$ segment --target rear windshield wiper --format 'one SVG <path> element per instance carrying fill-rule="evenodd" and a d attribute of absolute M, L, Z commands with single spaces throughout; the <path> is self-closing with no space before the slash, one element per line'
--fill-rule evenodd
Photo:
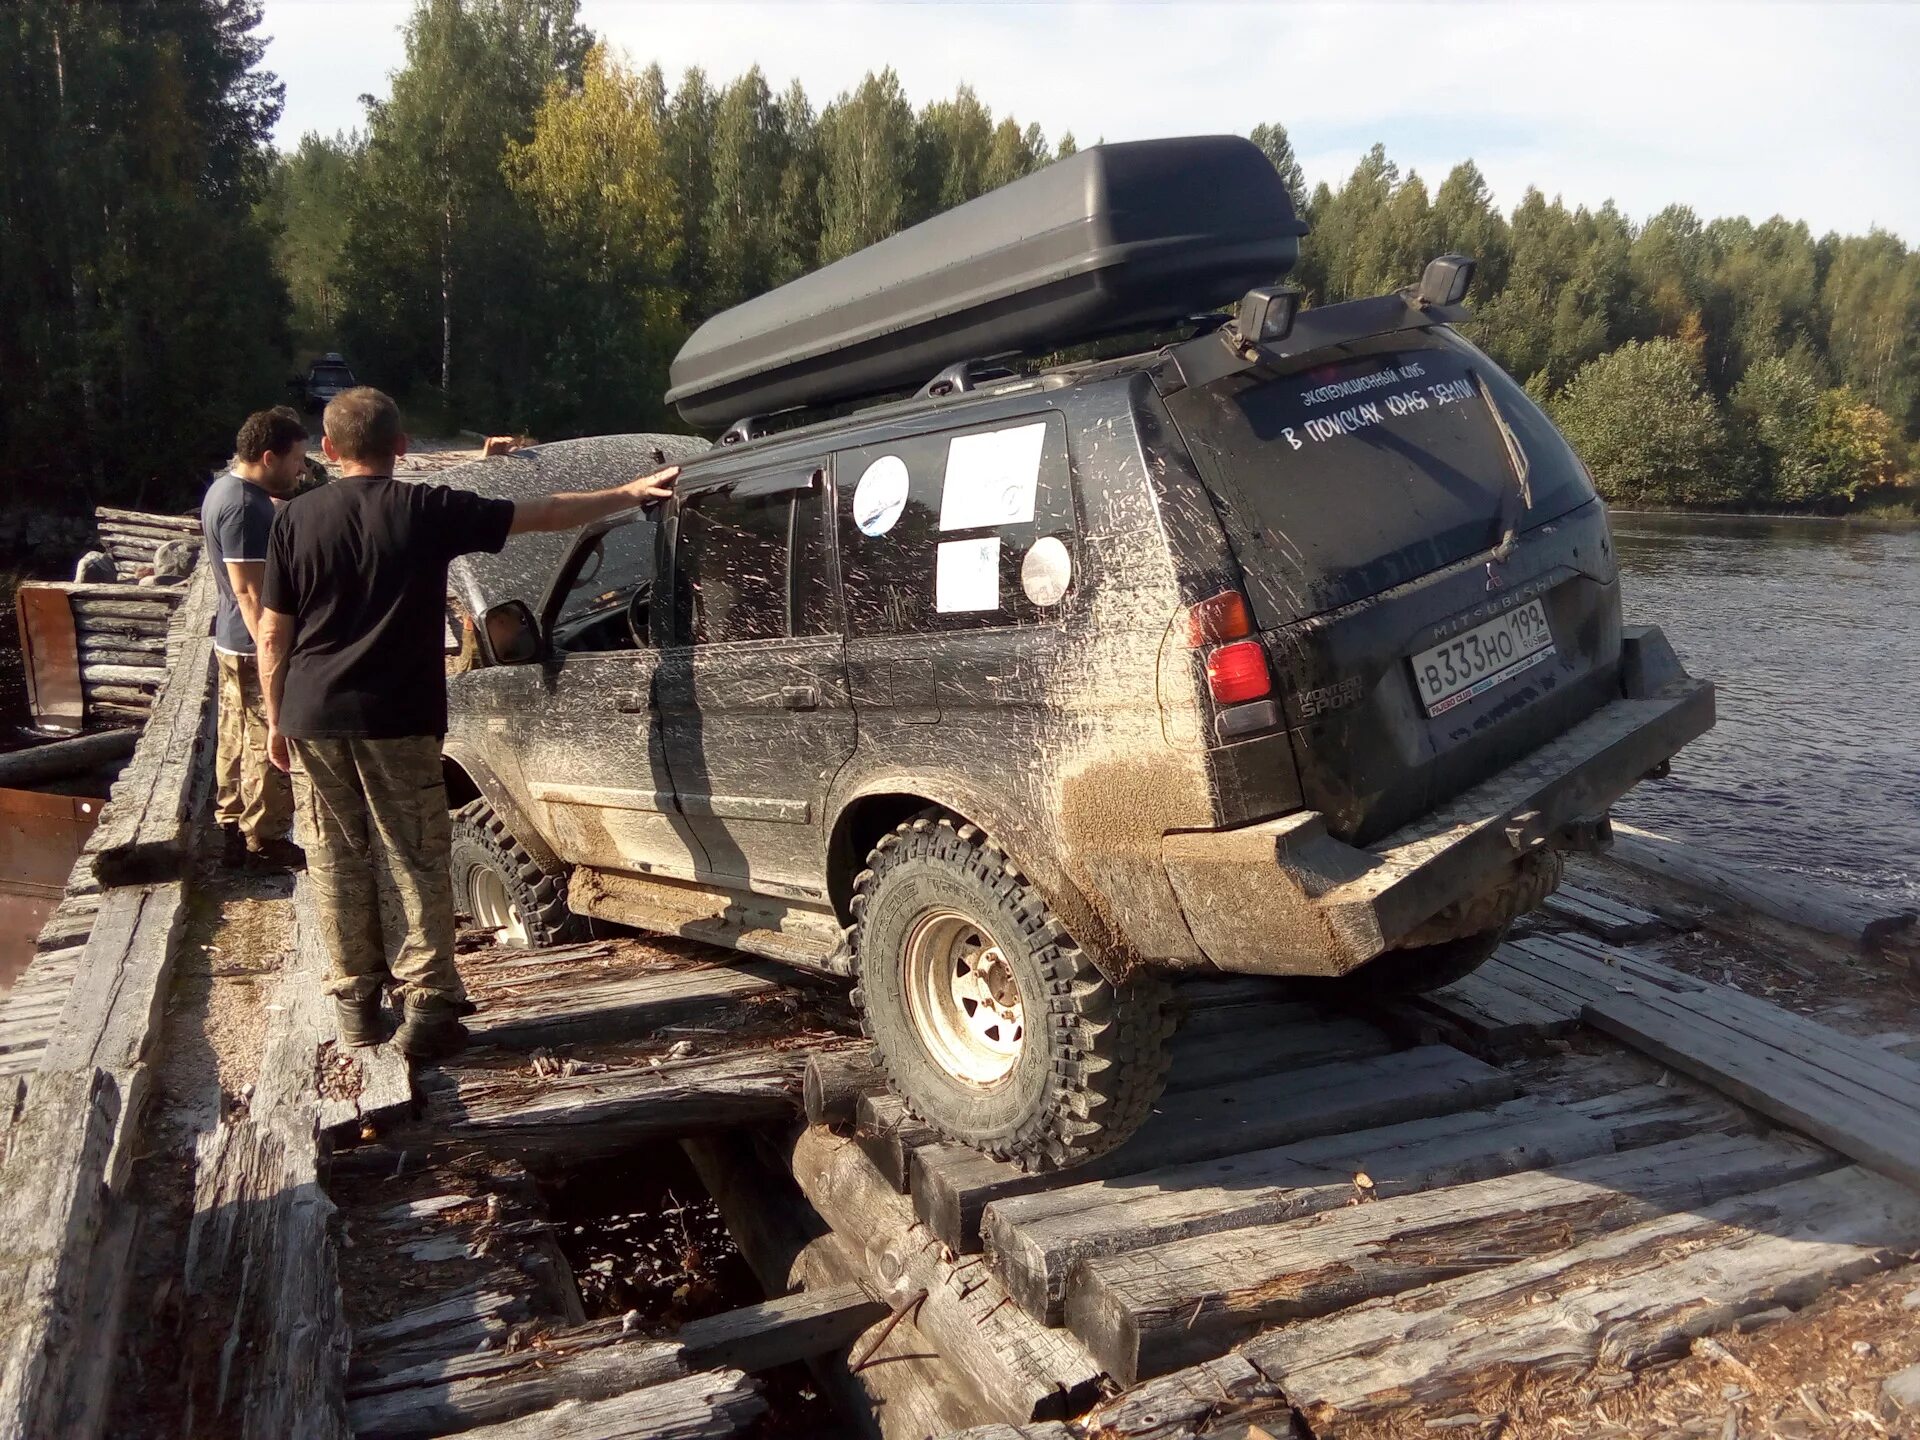
<path fill-rule="evenodd" d="M 1518 529 L 1524 515 L 1532 509 L 1533 501 L 1530 484 L 1530 460 L 1499 406 L 1490 387 L 1478 373 L 1470 370 L 1469 374 L 1479 392 L 1489 414 L 1504 443 L 1515 483 L 1515 493 L 1503 506 L 1503 534 L 1493 552 L 1492 559 L 1503 562 L 1510 556 L 1517 542 Z"/>

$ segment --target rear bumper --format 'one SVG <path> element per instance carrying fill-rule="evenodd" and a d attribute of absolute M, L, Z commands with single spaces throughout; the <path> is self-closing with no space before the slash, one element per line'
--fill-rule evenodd
<path fill-rule="evenodd" d="M 1514 877 L 1517 862 L 1593 825 L 1622 794 L 1714 724 L 1714 688 L 1685 674 L 1657 627 L 1639 627 L 1625 632 L 1622 660 L 1623 694 L 1528 756 L 1370 848 L 1351 846 L 1328 835 L 1322 815 L 1310 811 L 1229 831 L 1171 834 L 1162 843 L 1167 873 L 1197 945 L 1218 969 L 1245 973 L 1339 975 L 1398 945 L 1447 908 L 1468 902 Z"/>

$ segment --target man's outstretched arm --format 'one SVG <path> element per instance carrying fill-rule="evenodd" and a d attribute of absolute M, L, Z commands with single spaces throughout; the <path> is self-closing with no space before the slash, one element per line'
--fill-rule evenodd
<path fill-rule="evenodd" d="M 568 530 L 670 495 L 680 467 L 670 466 L 622 485 L 598 491 L 561 493 L 535 500 L 516 502 L 509 534 Z"/>

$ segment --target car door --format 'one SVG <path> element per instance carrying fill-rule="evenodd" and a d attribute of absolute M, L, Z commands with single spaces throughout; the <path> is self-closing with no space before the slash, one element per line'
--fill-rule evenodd
<path fill-rule="evenodd" d="M 800 461 L 682 491 L 669 524 L 673 643 L 662 649 L 656 689 L 668 760 L 684 822 L 704 852 L 710 874 L 725 885 L 766 894 L 815 899 L 824 897 L 824 809 L 829 784 L 855 748 L 855 721 L 847 685 L 830 528 L 830 483 L 823 462 Z"/>
<path fill-rule="evenodd" d="M 706 869 L 705 856 L 676 803 L 661 720 L 654 698 L 661 653 L 653 642 L 651 602 L 659 555 L 654 522 L 634 512 L 586 529 L 561 567 L 544 608 L 550 654 L 538 702 L 518 718 L 526 789 L 554 851 L 570 863 L 631 872 L 689 877 Z"/>

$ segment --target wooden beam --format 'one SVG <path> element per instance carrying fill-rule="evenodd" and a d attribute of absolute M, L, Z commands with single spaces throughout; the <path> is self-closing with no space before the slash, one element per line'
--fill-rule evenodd
<path fill-rule="evenodd" d="M 884 1074 L 878 1067 L 871 1044 L 832 1052 L 816 1052 L 809 1057 L 803 1080 L 803 1106 L 808 1124 L 842 1126 L 854 1123 L 859 1102 L 864 1096 L 882 1094 L 887 1090 Z"/>
<path fill-rule="evenodd" d="M 1335 1315 L 1270 1330 L 1242 1348 L 1244 1356 L 1298 1405 L 1317 1433 L 1328 1433 L 1344 1421 L 1392 1410 L 1410 1422 L 1425 1408 L 1452 1404 L 1498 1377 L 1577 1375 L 1602 1362 L 1627 1369 L 1684 1352 L 1691 1338 L 1726 1327 L 1743 1315 L 1781 1306 L 1799 1307 L 1827 1288 L 1900 1263 L 1920 1242 L 1920 1194 L 1856 1166 L 1670 1215 L 1550 1255 L 1362 1304 Z"/>
<path fill-rule="evenodd" d="M 1300 1218 L 1368 1199 L 1382 1199 L 1590 1157 L 1613 1149 L 1613 1130 L 1566 1107 L 1525 1096 L 1494 1107 L 1394 1125 L 1000 1200 L 986 1207 L 983 1229 L 985 1247 L 997 1273 L 1021 1307 L 1049 1324 L 1061 1324 L 1068 1273 L 1076 1262 L 1195 1237 Z M 1362 1190 L 1353 1181 L 1359 1172 L 1372 1182 Z"/>
<path fill-rule="evenodd" d="M 1277 1386 L 1242 1356 L 1229 1353 L 1127 1390 L 1096 1407 L 1083 1421 L 1087 1433 L 1103 1440 L 1184 1440 L 1188 1437 L 1213 1434 L 1228 1421 L 1266 1421 L 1271 1436 L 1292 1436 L 1290 1405 Z"/>
<path fill-rule="evenodd" d="M 922 1146 L 943 1143 L 944 1137 L 911 1114 L 902 1100 L 892 1095 L 871 1095 L 860 1098 L 853 1137 L 893 1189 L 905 1195 L 910 1189 L 913 1153 Z"/>
<path fill-rule="evenodd" d="M 1079 1412 L 1097 1393 L 1099 1369 L 1078 1343 L 1059 1331 L 1044 1328 L 1011 1303 L 1004 1289 L 979 1260 L 954 1262 L 917 1229 L 911 1204 L 891 1188 L 857 1145 L 817 1128 L 803 1132 L 793 1143 L 790 1168 L 801 1190 L 836 1233 L 865 1248 L 867 1279 L 892 1304 L 912 1308 L 913 1321 L 936 1349 L 1004 1419 L 1015 1422 L 1067 1418 Z"/>
<path fill-rule="evenodd" d="M 461 1065 L 423 1074 L 416 1083 L 423 1109 L 418 1121 L 401 1124 L 394 1133 L 404 1137 L 455 1139 L 522 1156 L 555 1156 L 573 1160 L 616 1153 L 642 1143 L 785 1119 L 798 1114 L 806 1050 L 771 1051 L 759 1046 L 738 1052 L 653 1064 L 644 1061 L 622 1068 L 546 1077 L 520 1071 Z"/>
<path fill-rule="evenodd" d="M 890 1308 L 858 1280 L 784 1296 L 685 1323 L 675 1338 L 684 1350 L 690 1368 L 735 1368 L 752 1374 L 824 1355 L 850 1345 L 861 1333 L 890 1314 Z"/>
<path fill-rule="evenodd" d="M 1675 1205 L 1694 1205 L 1811 1176 L 1833 1165 L 1827 1152 L 1797 1139 L 1715 1135 L 1619 1154 L 1391 1199 L 1297 1221 L 1197 1237 L 1135 1252 L 1083 1260 L 1068 1277 L 1066 1324 L 1121 1383 L 1177 1369 L 1269 1325 L 1320 1317 L 1367 1299 L 1556 1250 L 1595 1235 L 1651 1219 Z"/>
<path fill-rule="evenodd" d="M 519 963 L 509 965 L 481 954 L 462 958 L 462 970 L 470 976 L 468 988 L 482 1008 L 466 1022 L 476 1045 L 521 1049 L 633 1038 L 782 993 L 789 987 L 778 966 L 750 959 L 734 964 L 697 963 L 665 968 L 600 949 L 560 965 L 511 957 Z"/>
<path fill-rule="evenodd" d="M 1556 892 L 1548 896 L 1542 906 L 1549 914 L 1616 943 L 1627 943 L 1653 937 L 1667 928 L 1657 915 L 1595 891 L 1587 890 L 1575 885 L 1563 883 Z"/>
<path fill-rule="evenodd" d="M 184 887 L 175 882 L 116 890 L 103 897 L 87 939 L 58 1024 L 42 1063 L 42 1069 L 61 1070 L 97 1066 L 123 1076 L 147 1057 L 160 1027 L 184 914 Z"/>
<path fill-rule="evenodd" d="M 94 770 L 130 756 L 138 739 L 138 732 L 131 729 L 119 729 L 81 735 L 38 745 L 0 756 L 0 787 L 27 788 Z"/>
<path fill-rule="evenodd" d="M 1372 1058 L 1329 1064 L 1168 1096 L 1130 1142 L 1069 1172 L 1031 1173 L 988 1159 L 967 1147 L 945 1144 L 922 1147 L 914 1153 L 912 1189 L 916 1211 L 934 1235 L 958 1253 L 980 1248 L 979 1225 L 984 1206 L 996 1199 L 1284 1144 L 1313 1136 L 1445 1114 L 1511 1098 L 1519 1089 L 1513 1078 L 1448 1046 L 1429 1046 Z"/>
<path fill-rule="evenodd" d="M 597 1401 L 565 1404 L 501 1423 L 482 1426 L 461 1432 L 471 1440 L 723 1440 L 743 1433 L 767 1408 L 756 1381 L 737 1371 L 716 1371 L 693 1375 Z"/>

